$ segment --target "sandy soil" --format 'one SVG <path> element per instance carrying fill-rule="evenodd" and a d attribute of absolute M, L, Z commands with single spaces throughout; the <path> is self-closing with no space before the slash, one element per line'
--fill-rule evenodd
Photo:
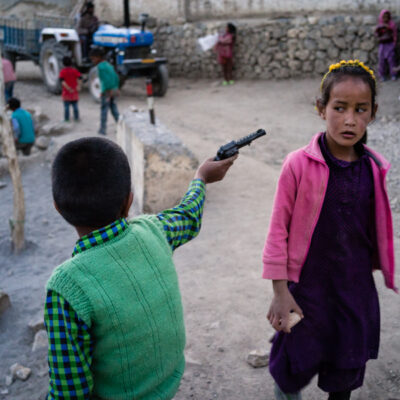
<path fill-rule="evenodd" d="M 241 81 L 230 87 L 220 87 L 217 82 L 203 81 L 172 80 L 166 97 L 156 100 L 156 117 L 178 135 L 200 160 L 213 155 L 219 146 L 230 140 L 239 138 L 261 127 L 267 130 L 268 135 L 242 151 L 238 160 L 224 181 L 209 186 L 202 230 L 197 239 L 177 250 L 175 256 L 183 296 L 187 333 L 187 369 L 176 399 L 259 400 L 273 399 L 272 380 L 266 368 L 254 369 L 246 363 L 246 356 L 251 349 L 269 349 L 269 339 L 273 332 L 265 317 L 272 294 L 270 283 L 261 279 L 261 254 L 281 161 L 287 152 L 306 144 L 312 135 L 323 127 L 313 108 L 313 102 L 320 81 L 313 79 L 274 82 Z M 8 219 L 12 212 L 12 188 L 8 177 L 1 177 L 8 185 L 0 191 L 0 285 L 11 297 L 12 307 L 0 318 L 0 386 L 14 361 L 33 368 L 32 376 L 25 382 L 16 381 L 0 399 L 27 400 L 43 399 L 47 390 L 46 351 L 31 352 L 33 336 L 28 327 L 29 318 L 42 312 L 45 282 L 54 267 L 70 255 L 77 235 L 53 210 L 50 189 L 51 150 L 47 156 L 25 166 L 23 172 L 27 212 L 26 224 L 27 248 L 19 257 L 10 254 Z M 384 288 L 381 275 L 377 272 L 376 279 L 381 301 L 382 325 L 380 356 L 378 360 L 369 362 L 364 386 L 351 397 L 356 400 L 386 400 L 400 398 L 400 313 L 399 298 Z M 23 106 L 38 105 L 55 121 L 63 119 L 61 99 L 47 93 L 41 81 L 38 69 L 28 62 L 17 66 L 19 81 L 16 87 L 16 95 L 23 99 Z M 97 134 L 100 107 L 84 91 L 80 103 L 82 122 L 71 126 L 70 132 L 54 139 L 54 148 L 75 137 Z M 127 83 L 119 102 L 121 112 L 131 104 L 145 109 L 146 100 L 143 80 L 135 80 Z M 399 82 L 382 86 L 380 101 L 382 114 L 392 115 L 398 112 Z M 319 400 L 327 397 L 318 389 L 315 380 L 304 392 L 304 400 Z M 109 123 L 109 135 L 115 138 L 114 123 Z M 397 239 L 396 244 L 398 260 L 400 244 Z"/>

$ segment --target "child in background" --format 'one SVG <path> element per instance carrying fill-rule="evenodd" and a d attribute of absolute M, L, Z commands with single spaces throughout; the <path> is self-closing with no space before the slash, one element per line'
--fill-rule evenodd
<path fill-rule="evenodd" d="M 221 64 L 223 73 L 224 80 L 222 83 L 223 87 L 229 84 L 234 84 L 232 72 L 233 68 L 233 50 L 236 38 L 236 27 L 232 23 L 228 23 L 226 27 L 225 33 L 218 38 L 218 42 L 216 46 L 216 50 L 218 58 L 218 63 Z"/>
<path fill-rule="evenodd" d="M 4 88 L 5 100 L 7 103 L 9 99 L 13 97 L 13 91 L 16 78 L 15 72 L 12 63 L 7 59 L 2 56 L 2 65 L 4 80 Z"/>
<path fill-rule="evenodd" d="M 396 291 L 394 280 L 394 257 L 392 219 L 385 181 L 385 177 L 390 165 L 383 157 L 363 144 L 368 124 L 374 120 L 377 109 L 376 98 L 376 84 L 373 71 L 357 60 L 350 60 L 331 65 L 321 84 L 321 97 L 316 101 L 319 114 L 326 123 L 326 131 L 315 135 L 310 144 L 288 155 L 284 162 L 277 188 L 269 230 L 263 253 L 264 278 L 273 280 L 274 295 L 267 317 L 278 333 L 274 337 L 269 364 L 270 372 L 276 383 L 275 391 L 277 399 L 301 399 L 300 391 L 318 374 L 318 386 L 329 395 L 329 400 L 349 400 L 352 391 L 363 384 L 366 362 L 378 356 L 380 321 L 378 296 L 373 277 L 373 269 L 381 269 L 387 287 Z M 304 317 L 291 330 L 288 325 L 289 314 L 293 311 Z"/>
<path fill-rule="evenodd" d="M 55 205 L 60 214 L 76 229 L 79 236 L 71 258 L 56 268 L 47 284 L 47 297 L 45 307 L 45 320 L 49 341 L 49 362 L 50 384 L 48 399 L 118 399 L 122 400 L 141 399 L 172 399 L 177 391 L 184 371 L 185 328 L 178 279 L 172 257 L 174 250 L 198 235 L 201 225 L 206 183 L 221 181 L 237 156 L 221 161 L 206 160 L 198 169 L 186 195 L 178 206 L 155 215 L 144 215 L 128 220 L 128 213 L 133 200 L 131 189 L 131 174 L 127 157 L 119 146 L 107 139 L 92 137 L 72 141 L 61 148 L 54 161 L 52 169 L 52 188 Z"/>
<path fill-rule="evenodd" d="M 15 145 L 17 150 L 21 150 L 24 155 L 29 155 L 32 147 L 35 141 L 35 132 L 34 123 L 31 114 L 27 111 L 21 107 L 20 99 L 15 98 L 10 98 L 8 101 L 8 107 L 12 112 L 11 118 L 12 126 L 14 134 Z"/>
<path fill-rule="evenodd" d="M 396 58 L 397 28 L 391 17 L 390 11 L 384 9 L 380 13 L 379 18 L 379 22 L 375 29 L 375 33 L 379 41 L 379 48 L 378 52 L 379 62 L 378 70 L 381 81 L 386 80 L 387 67 L 389 68 L 389 72 L 392 80 L 396 80 L 397 73 L 396 64 Z"/>
<path fill-rule="evenodd" d="M 102 49 L 98 48 L 93 48 L 90 53 L 90 57 L 93 63 L 97 66 L 98 74 L 101 86 L 101 113 L 99 134 L 106 135 L 108 109 L 110 109 L 115 121 L 118 122 L 119 114 L 116 102 L 116 98 L 119 94 L 119 78 L 112 65 L 104 59 L 104 54 Z"/>
<path fill-rule="evenodd" d="M 71 105 L 72 107 L 75 121 L 79 121 L 79 114 L 78 105 L 80 86 L 81 77 L 81 73 L 76 69 L 72 66 L 72 62 L 71 58 L 67 56 L 63 58 L 63 62 L 64 68 L 60 72 L 59 78 L 61 82 L 62 86 L 62 97 L 64 104 L 64 121 L 69 123 L 69 109 Z"/>

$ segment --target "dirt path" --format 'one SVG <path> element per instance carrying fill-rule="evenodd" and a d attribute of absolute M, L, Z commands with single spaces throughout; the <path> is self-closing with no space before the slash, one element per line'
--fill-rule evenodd
<path fill-rule="evenodd" d="M 223 88 L 209 81 L 172 80 L 167 97 L 156 100 L 156 117 L 178 135 L 200 160 L 213 155 L 221 144 L 245 135 L 262 126 L 269 134 L 241 152 L 241 156 L 223 183 L 209 185 L 202 230 L 197 239 L 177 250 L 175 256 L 183 296 L 187 333 L 187 367 L 177 400 L 197 399 L 248 400 L 273 400 L 272 381 L 266 368 L 252 369 L 245 361 L 248 352 L 255 348 L 267 349 L 272 330 L 265 318 L 271 295 L 270 283 L 261 279 L 261 254 L 281 161 L 286 153 L 307 143 L 312 135 L 323 127 L 313 108 L 312 102 L 319 84 L 318 79 L 296 81 L 266 82 L 245 81 Z M 49 161 L 27 167 L 24 171 L 27 205 L 27 234 L 31 244 L 25 253 L 17 258 L 7 253 L 8 217 L 12 208 L 10 184 L 1 190 L 0 229 L 0 284 L 10 294 L 13 307 L 0 319 L 0 384 L 10 365 L 17 361 L 33 368 L 33 374 L 26 383 L 16 382 L 8 389 L 10 393 L 0 398 L 17 400 L 42 399 L 46 391 L 45 352 L 31 353 L 32 336 L 27 326 L 30 317 L 41 310 L 44 298 L 43 287 L 54 266 L 69 256 L 76 236 L 51 207 Z M 382 326 L 380 359 L 369 363 L 364 387 L 351 398 L 357 400 L 386 400 L 400 396 L 400 310 L 398 297 L 384 289 L 380 274 L 375 274 L 381 298 Z M 36 103 L 55 121 L 62 119 L 62 106 L 59 98 L 48 94 L 42 85 L 38 71 L 27 62 L 19 66 L 19 82 L 15 91 L 25 106 Z M 80 105 L 83 123 L 71 127 L 71 132 L 56 139 L 57 145 L 80 135 L 95 135 L 98 127 L 99 108 L 84 92 Z M 135 80 L 128 83 L 119 102 L 120 111 L 132 104 L 144 109 L 146 103 L 144 82 Z M 398 111 L 399 83 L 394 83 L 383 87 L 381 102 L 383 112 L 390 115 Z M 304 400 L 319 400 L 325 398 L 314 382 L 304 391 Z M 109 133 L 112 138 L 114 124 L 110 123 Z M 400 246 L 397 241 L 398 260 Z"/>

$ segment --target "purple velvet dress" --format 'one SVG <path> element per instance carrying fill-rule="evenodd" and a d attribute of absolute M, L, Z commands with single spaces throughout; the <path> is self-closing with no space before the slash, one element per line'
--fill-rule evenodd
<path fill-rule="evenodd" d="M 373 210 L 374 198 L 373 179 L 369 157 L 365 153 L 361 145 L 359 149 L 359 160 L 352 162 L 347 162 L 336 159 L 328 150 L 324 135 L 320 140 L 320 147 L 330 170 L 327 190 L 320 216 L 315 229 L 306 261 L 302 269 L 299 283 L 289 283 L 289 289 L 306 317 L 287 334 L 281 332 L 275 335 L 270 357 L 270 371 L 281 390 L 287 393 L 296 392 L 306 385 L 318 373 L 320 388 L 328 392 L 352 390 L 362 385 L 367 360 L 377 358 L 379 345 L 380 319 L 378 297 L 372 273 L 372 255 L 374 248 L 374 217 Z"/>

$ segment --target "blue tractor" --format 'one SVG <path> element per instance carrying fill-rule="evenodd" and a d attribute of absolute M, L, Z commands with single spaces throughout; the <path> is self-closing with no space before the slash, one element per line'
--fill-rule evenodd
<path fill-rule="evenodd" d="M 83 58 L 80 40 L 72 21 L 65 18 L 57 18 L 46 16 L 36 16 L 31 19 L 22 21 L 15 18 L 0 18 L 0 45 L 6 57 L 15 64 L 18 60 L 32 60 L 41 67 L 43 79 L 49 91 L 56 94 L 61 93 L 61 85 L 58 78 L 64 56 L 70 56 L 81 73 L 88 76 L 90 92 L 95 100 L 100 100 L 100 87 L 96 69 L 88 60 Z M 124 27 L 119 28 L 109 25 L 100 25 L 99 29 L 94 33 L 92 40 L 94 45 L 102 48 L 108 61 L 112 63 L 120 77 L 121 87 L 128 78 L 144 77 L 151 78 L 153 85 L 153 93 L 157 96 L 164 96 L 168 87 L 168 74 L 166 58 L 155 56 L 156 52 L 152 47 L 154 40 L 153 34 L 145 29 L 148 14 L 141 14 L 139 20 L 141 25 L 140 29 L 130 27 L 129 10 L 129 0 L 124 0 Z"/>

